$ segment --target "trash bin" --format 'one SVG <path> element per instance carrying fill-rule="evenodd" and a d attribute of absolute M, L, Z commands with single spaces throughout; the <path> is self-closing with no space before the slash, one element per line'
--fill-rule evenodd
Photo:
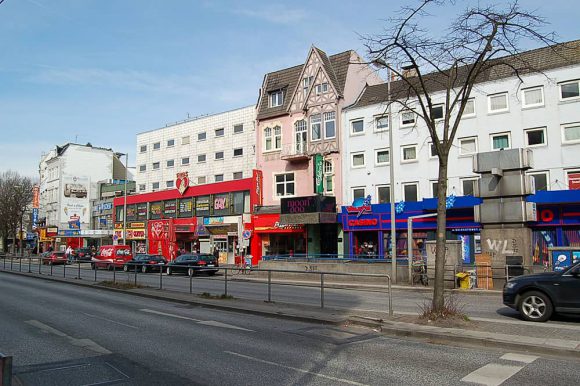
<path fill-rule="evenodd" d="M 458 279 L 459 284 L 459 288 L 464 289 L 469 289 L 470 287 L 470 277 L 469 273 L 464 272 L 460 272 L 456 274 L 456 276 Z"/>

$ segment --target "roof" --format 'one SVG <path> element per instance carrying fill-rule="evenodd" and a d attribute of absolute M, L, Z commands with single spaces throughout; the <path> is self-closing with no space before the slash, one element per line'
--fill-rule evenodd
<path fill-rule="evenodd" d="M 266 74 L 262 91 L 262 97 L 259 104 L 257 114 L 257 119 L 265 119 L 285 114 L 287 111 L 292 99 L 288 94 L 294 92 L 300 80 L 299 78 L 305 63 L 299 65 L 276 71 Z M 328 57 L 325 52 L 315 47 L 313 48 L 321 57 L 324 69 L 337 92 L 341 95 L 343 94 L 352 51 L 350 50 L 340 53 Z M 283 90 L 285 94 L 283 104 L 284 105 L 270 108 L 267 93 L 277 90 Z"/>
<path fill-rule="evenodd" d="M 517 55 L 499 58 L 489 62 L 495 67 L 483 72 L 476 83 L 481 83 L 503 79 L 515 76 L 514 70 L 508 65 L 495 65 L 499 63 L 508 62 L 520 69 L 520 74 L 526 74 L 580 64 L 580 39 L 524 52 Z M 372 86 L 367 86 L 357 101 L 352 107 L 358 108 L 388 101 L 388 82 Z M 432 73 L 425 76 L 426 89 L 430 92 L 435 92 L 445 90 L 447 77 L 440 73 Z M 409 97 L 409 87 L 404 80 L 391 81 L 391 94 L 393 99 Z M 459 69 L 458 80 L 456 84 L 460 84 L 471 66 L 464 66 Z"/>
<path fill-rule="evenodd" d="M 74 146 L 84 147 L 111 152 L 113 152 L 114 151 L 110 148 L 106 148 L 94 146 L 90 143 L 88 143 L 85 145 L 74 143 L 67 143 L 67 144 L 60 146 L 56 145 L 56 150 L 57 156 L 61 156 L 71 145 Z"/>

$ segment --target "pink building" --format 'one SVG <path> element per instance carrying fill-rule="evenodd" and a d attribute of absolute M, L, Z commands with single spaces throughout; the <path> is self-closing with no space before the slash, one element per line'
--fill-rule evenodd
<path fill-rule="evenodd" d="M 285 198 L 302 197 L 318 195 L 334 196 L 338 205 L 343 203 L 343 197 L 341 176 L 342 109 L 354 103 L 366 84 L 373 85 L 383 82 L 357 53 L 351 50 L 330 56 L 313 46 L 303 64 L 265 74 L 257 110 L 257 168 L 263 171 L 263 198 L 265 207 L 259 208 L 256 215 L 280 213 L 281 200 Z M 304 226 L 304 232 L 282 233 L 263 233 L 263 254 L 307 253 L 312 254 L 325 253 L 336 254 L 341 232 L 336 221 L 336 216 L 318 215 L 311 213 L 282 214 L 279 225 Z"/>

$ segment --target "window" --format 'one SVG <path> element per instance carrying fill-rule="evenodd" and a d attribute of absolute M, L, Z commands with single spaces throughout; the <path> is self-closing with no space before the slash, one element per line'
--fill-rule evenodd
<path fill-rule="evenodd" d="M 353 201 L 359 198 L 365 198 L 365 188 L 363 187 L 356 187 L 352 188 L 353 197 Z"/>
<path fill-rule="evenodd" d="M 233 179 L 235 180 L 242 179 L 243 177 L 243 172 L 234 172 L 233 175 Z"/>
<path fill-rule="evenodd" d="M 335 118 L 335 111 L 331 112 L 324 113 L 325 138 L 327 139 L 336 137 Z"/>
<path fill-rule="evenodd" d="M 266 127 L 264 130 L 264 144 L 265 151 L 269 151 L 272 150 L 272 128 Z"/>
<path fill-rule="evenodd" d="M 282 135 L 280 126 L 275 126 L 274 129 L 274 145 L 275 149 L 281 149 L 281 137 Z"/>
<path fill-rule="evenodd" d="M 544 100 L 543 87 L 538 87 L 530 88 L 522 90 L 522 105 L 524 108 L 531 107 L 544 106 Z"/>
<path fill-rule="evenodd" d="M 223 182 L 224 180 L 224 175 L 222 174 L 216 174 L 214 177 L 214 181 L 217 182 Z"/>
<path fill-rule="evenodd" d="M 475 108 L 475 102 L 474 98 L 469 98 L 466 103 L 462 117 L 468 118 L 469 117 L 473 117 L 476 115 Z"/>
<path fill-rule="evenodd" d="M 205 141 L 206 139 L 206 132 L 200 132 L 197 137 L 198 141 Z"/>
<path fill-rule="evenodd" d="M 414 202 L 418 201 L 418 183 L 414 182 L 415 183 L 406 183 L 402 184 L 403 186 L 403 191 L 404 201 L 409 202 Z"/>
<path fill-rule="evenodd" d="M 140 165 L 139 168 L 139 172 L 145 172 L 146 170 L 146 165 Z"/>
<path fill-rule="evenodd" d="M 509 149 L 510 147 L 510 134 L 508 133 L 501 133 L 497 134 L 492 134 L 491 137 L 492 142 L 491 146 L 492 150 Z"/>
<path fill-rule="evenodd" d="M 330 193 L 334 192 L 334 186 L 333 182 L 334 170 L 332 161 L 326 160 L 325 160 L 323 164 L 324 182 L 324 188 L 325 192 Z"/>
<path fill-rule="evenodd" d="M 152 169 L 154 170 L 158 170 L 160 167 L 160 162 L 154 162 L 152 165 Z"/>
<path fill-rule="evenodd" d="M 224 128 L 219 128 L 215 130 L 215 137 L 223 137 L 225 132 Z"/>
<path fill-rule="evenodd" d="M 158 190 L 160 185 L 160 183 L 158 182 L 153 182 L 152 185 L 152 190 Z"/>
<path fill-rule="evenodd" d="M 167 160 L 166 163 L 166 167 L 169 168 L 173 168 L 174 166 L 174 160 Z"/>
<path fill-rule="evenodd" d="M 167 147 L 173 147 L 175 145 L 175 141 L 174 139 L 170 139 L 168 140 L 167 141 Z"/>
<path fill-rule="evenodd" d="M 314 77 L 312 76 L 306 76 L 308 77 L 304 77 L 302 81 L 303 81 L 303 91 L 305 95 L 308 91 L 313 81 Z"/>
<path fill-rule="evenodd" d="M 580 142 L 580 122 L 576 123 L 574 123 L 562 125 L 562 138 L 564 143 L 576 143 Z"/>
<path fill-rule="evenodd" d="M 238 157 L 243 156 L 243 148 L 237 148 L 233 150 L 233 155 L 234 157 Z"/>
<path fill-rule="evenodd" d="M 580 80 L 576 80 L 572 81 L 563 83 L 560 84 L 560 99 L 563 100 L 569 99 L 576 98 L 580 97 Z"/>
<path fill-rule="evenodd" d="M 529 173 L 534 182 L 535 190 L 538 191 L 546 191 L 550 189 L 548 189 L 549 181 L 548 172 L 537 172 L 539 173 L 533 172 L 535 173 Z"/>
<path fill-rule="evenodd" d="M 389 120 L 388 115 L 383 115 L 385 116 L 376 117 L 375 120 L 375 132 L 379 132 L 388 130 L 389 126 Z"/>
<path fill-rule="evenodd" d="M 234 125 L 233 130 L 234 134 L 236 134 L 243 133 L 244 129 L 243 124 L 236 124 L 238 125 Z"/>
<path fill-rule="evenodd" d="M 416 145 L 408 145 L 410 146 L 405 146 L 401 147 L 402 155 L 402 163 L 409 162 L 413 162 L 417 160 L 417 156 Z"/>
<path fill-rule="evenodd" d="M 184 145 L 190 144 L 190 136 L 183 136 L 181 140 L 181 144 Z"/>
<path fill-rule="evenodd" d="M 143 153 L 147 151 L 147 145 L 141 145 L 140 148 L 140 152 Z"/>
<path fill-rule="evenodd" d="M 526 146 L 530 147 L 546 145 L 546 127 L 540 128 L 529 129 L 525 130 L 525 136 Z"/>
<path fill-rule="evenodd" d="M 323 83 L 315 86 L 315 91 L 317 95 L 322 94 L 328 92 L 328 83 Z"/>
<path fill-rule="evenodd" d="M 376 166 L 379 166 L 388 165 L 390 161 L 389 150 L 390 149 L 378 149 L 376 150 L 375 151 L 375 162 Z"/>
<path fill-rule="evenodd" d="M 416 117 L 415 116 L 414 112 L 408 111 L 402 111 L 401 114 L 401 127 L 412 126 L 415 124 Z"/>
<path fill-rule="evenodd" d="M 362 134 L 364 131 L 364 121 L 361 119 L 356 119 L 358 120 L 351 121 L 351 134 L 355 135 L 358 134 Z"/>
<path fill-rule="evenodd" d="M 442 104 L 437 104 L 439 105 L 434 105 L 432 108 L 432 118 L 436 120 L 440 120 L 444 118 L 444 105 Z"/>
<path fill-rule="evenodd" d="M 429 145 L 429 157 L 432 158 L 438 158 L 437 151 L 435 144 L 430 142 Z"/>
<path fill-rule="evenodd" d="M 431 186 L 432 196 L 433 198 L 437 198 L 438 192 L 438 181 L 431 181 Z"/>
<path fill-rule="evenodd" d="M 215 152 L 215 160 L 223 160 L 224 158 L 224 152 L 222 151 L 217 151 L 219 152 Z"/>
<path fill-rule="evenodd" d="M 474 196 L 475 192 L 475 185 L 477 182 L 477 178 L 467 178 L 461 180 L 462 188 L 462 194 L 465 196 L 469 195 Z"/>
<path fill-rule="evenodd" d="M 174 186 L 174 181 L 172 180 L 168 180 L 170 181 L 166 181 L 166 188 L 173 188 Z"/>
<path fill-rule="evenodd" d="M 360 152 L 356 153 L 351 153 L 351 167 L 356 168 L 360 168 L 365 166 L 365 161 L 364 152 Z"/>
<path fill-rule="evenodd" d="M 377 192 L 378 202 L 379 204 L 390 203 L 390 186 L 388 185 L 385 185 L 381 186 L 377 186 Z"/>
<path fill-rule="evenodd" d="M 197 158 L 197 162 L 199 163 L 203 163 L 206 162 L 206 154 L 199 154 Z"/>
<path fill-rule="evenodd" d="M 294 174 L 292 173 L 283 174 L 275 175 L 275 180 L 276 196 L 280 197 L 283 196 L 293 196 L 295 193 L 295 189 Z"/>
<path fill-rule="evenodd" d="M 189 157 L 185 157 L 181 159 L 181 165 L 189 165 L 190 161 L 190 158 Z"/>
<path fill-rule="evenodd" d="M 491 113 L 504 112 L 509 110 L 508 103 L 508 93 L 502 93 L 488 96 L 488 104 L 489 112 Z"/>
<path fill-rule="evenodd" d="M 159 150 L 160 148 L 160 142 L 157 142 L 153 144 L 153 150 Z"/>
<path fill-rule="evenodd" d="M 198 176 L 197 179 L 197 184 L 205 184 L 206 182 L 206 177 L 204 176 Z"/>
<path fill-rule="evenodd" d="M 567 181 L 569 190 L 576 190 L 580 189 L 580 170 L 566 170 Z"/>
<path fill-rule="evenodd" d="M 146 189 L 146 185 L 144 184 L 140 184 L 139 187 L 139 191 L 145 191 Z"/>
<path fill-rule="evenodd" d="M 321 114 L 315 114 L 310 117 L 311 133 L 311 140 L 313 141 L 320 140 L 322 136 L 321 131 Z"/>
<path fill-rule="evenodd" d="M 460 138 L 459 141 L 459 155 L 462 156 L 471 155 L 476 154 L 478 150 L 477 145 L 477 137 L 470 137 L 466 138 Z"/>
<path fill-rule="evenodd" d="M 269 94 L 269 99 L 270 107 L 275 107 L 282 106 L 283 102 L 283 91 L 281 90 L 276 90 L 278 91 L 274 91 Z"/>
<path fill-rule="evenodd" d="M 264 130 L 265 151 L 278 150 L 281 148 L 281 127 L 276 125 L 273 129 L 268 127 L 267 126 Z"/>

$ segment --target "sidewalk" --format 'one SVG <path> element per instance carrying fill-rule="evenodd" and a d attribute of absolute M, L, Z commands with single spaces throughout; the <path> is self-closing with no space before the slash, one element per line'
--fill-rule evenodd
<path fill-rule="evenodd" d="M 100 289 L 167 301 L 171 301 L 210 308 L 257 315 L 333 325 L 360 325 L 372 328 L 376 331 L 388 336 L 409 337 L 435 343 L 455 345 L 483 346 L 505 350 L 522 351 L 544 355 L 554 355 L 580 359 L 580 323 L 533 323 L 507 317 L 500 320 L 490 319 L 478 319 L 452 327 L 440 327 L 427 324 L 416 324 L 417 316 L 396 314 L 391 319 L 386 312 L 351 311 L 346 309 L 334 309 L 314 307 L 300 304 L 298 305 L 233 298 L 229 299 L 220 299 L 206 298 L 193 294 L 148 288 L 141 288 L 125 290 L 105 287 L 97 283 L 82 281 L 75 279 L 50 277 L 42 275 L 14 272 L 7 273 L 37 277 L 47 280 L 54 280 L 87 287 L 96 287 Z"/>

